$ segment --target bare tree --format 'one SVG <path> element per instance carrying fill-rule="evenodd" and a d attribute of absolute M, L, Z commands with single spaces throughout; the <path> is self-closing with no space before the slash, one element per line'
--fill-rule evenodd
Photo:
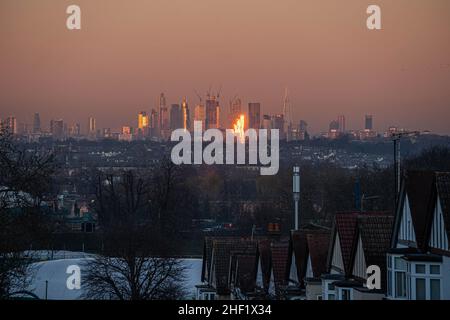
<path fill-rule="evenodd" d="M 8 131 L 4 130 L 0 132 L 0 299 L 6 298 L 16 291 L 24 290 L 28 284 L 31 262 L 30 256 L 25 257 L 24 250 L 28 249 L 33 242 L 47 238 L 50 232 L 49 224 L 41 209 L 42 197 L 49 188 L 54 170 L 53 156 L 49 154 L 42 154 L 38 152 L 30 152 L 19 147 L 14 141 Z"/>
<path fill-rule="evenodd" d="M 178 259 L 169 257 L 169 243 L 164 237 L 157 226 L 152 223 L 150 211 L 152 190 L 150 186 L 151 178 L 146 172 L 127 171 L 120 174 L 105 174 L 99 173 L 97 177 L 97 195 L 96 208 L 99 218 L 103 242 L 103 252 L 87 262 L 87 275 L 83 280 L 86 298 L 95 299 L 141 300 L 158 299 L 175 299 L 183 297 L 184 293 L 183 283 L 185 272 L 184 267 Z"/>

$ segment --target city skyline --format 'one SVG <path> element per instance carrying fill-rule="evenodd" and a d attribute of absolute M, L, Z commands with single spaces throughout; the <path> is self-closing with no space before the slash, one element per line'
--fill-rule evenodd
<path fill-rule="evenodd" d="M 384 0 L 376 1 L 382 10 L 382 31 L 368 31 L 365 26 L 367 2 L 349 0 L 344 7 L 332 0 L 299 2 L 288 0 L 276 4 L 266 1 L 215 1 L 213 5 L 203 0 L 187 3 L 176 1 L 108 1 L 107 9 L 98 1 L 76 0 L 83 13 L 83 29 L 72 33 L 65 28 L 65 8 L 72 2 L 45 0 L 39 2 L 3 0 L 0 5 L 0 33 L 2 49 L 0 53 L 0 84 L 2 91 L 0 98 L 0 118 L 14 116 L 22 122 L 32 123 L 34 113 L 39 112 L 45 127 L 51 119 L 64 119 L 69 123 L 80 123 L 84 126 L 89 116 L 98 119 L 97 128 L 109 127 L 118 129 L 125 125 L 135 126 L 135 115 L 141 111 L 159 110 L 159 92 L 167 93 L 167 109 L 187 98 L 192 116 L 198 101 L 195 90 L 204 95 L 210 86 L 216 91 L 223 86 L 220 102 L 222 111 L 226 111 L 230 100 L 238 93 L 244 107 L 250 102 L 261 103 L 261 115 L 282 113 L 284 88 L 289 88 L 292 115 L 295 120 L 306 119 L 310 131 L 316 134 L 327 130 L 330 120 L 342 114 L 346 116 L 347 127 L 357 129 L 365 114 L 375 114 L 374 130 L 382 131 L 392 125 L 419 130 L 429 130 L 441 134 L 450 134 L 447 120 L 450 115 L 450 94 L 447 87 L 450 82 L 450 2 L 438 0 L 432 2 L 399 0 L 394 3 Z M 226 113 L 222 113 L 220 121 L 226 122 Z"/>

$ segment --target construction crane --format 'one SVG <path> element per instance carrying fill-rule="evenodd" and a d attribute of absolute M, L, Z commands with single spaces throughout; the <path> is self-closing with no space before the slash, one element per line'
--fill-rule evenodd
<path fill-rule="evenodd" d="M 395 193 L 395 204 L 397 208 L 398 197 L 400 192 L 401 174 L 401 159 L 400 142 L 403 137 L 415 137 L 421 134 L 419 131 L 402 131 L 404 132 L 392 133 L 391 138 L 394 143 L 394 173 L 395 189 L 394 187 Z"/>

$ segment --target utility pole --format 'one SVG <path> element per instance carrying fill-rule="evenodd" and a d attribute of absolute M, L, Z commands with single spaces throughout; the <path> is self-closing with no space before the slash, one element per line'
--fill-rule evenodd
<path fill-rule="evenodd" d="M 300 167 L 298 166 L 294 166 L 293 171 L 293 195 L 295 206 L 295 223 L 294 230 L 298 230 L 299 228 L 299 210 L 300 190 Z"/>

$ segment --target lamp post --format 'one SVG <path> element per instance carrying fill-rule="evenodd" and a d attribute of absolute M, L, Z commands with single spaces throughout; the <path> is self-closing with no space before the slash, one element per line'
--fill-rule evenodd
<path fill-rule="evenodd" d="M 295 207 L 295 230 L 298 230 L 299 226 L 299 210 L 300 190 L 300 167 L 298 166 L 294 166 L 293 171 L 293 196 Z"/>

